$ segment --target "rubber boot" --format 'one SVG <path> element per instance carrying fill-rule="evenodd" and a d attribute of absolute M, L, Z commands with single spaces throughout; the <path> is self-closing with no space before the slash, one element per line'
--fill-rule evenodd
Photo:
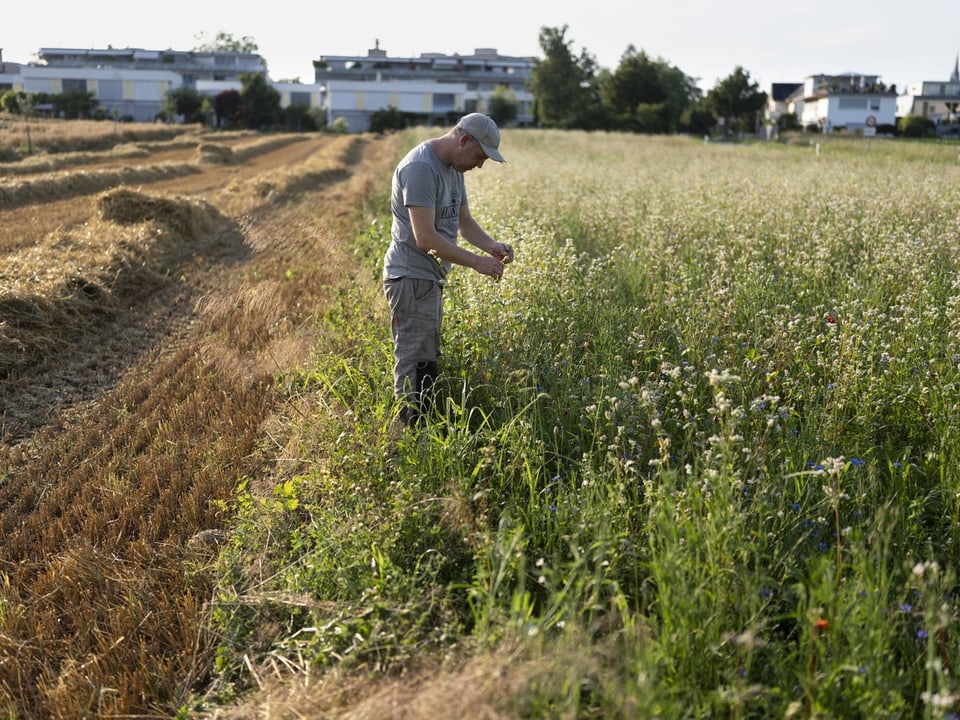
<path fill-rule="evenodd" d="M 425 415 L 429 414 L 433 411 L 435 403 L 434 395 L 435 397 L 434 386 L 438 372 L 437 361 L 418 362 L 416 372 L 417 394 L 419 398 L 420 410 L 421 415 Z"/>

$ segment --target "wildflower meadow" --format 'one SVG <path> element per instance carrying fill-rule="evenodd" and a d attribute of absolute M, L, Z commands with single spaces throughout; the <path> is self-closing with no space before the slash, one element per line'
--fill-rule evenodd
<path fill-rule="evenodd" d="M 219 634 L 220 692 L 252 683 L 249 658 L 270 659 L 279 674 L 295 677 L 354 668 L 386 676 L 429 658 L 499 656 L 479 703 L 508 717 L 703 718 L 960 718 L 958 568 L 960 545 L 960 145 L 826 137 L 789 143 L 718 143 L 700 139 L 532 130 L 504 131 L 502 166 L 491 163 L 466 175 L 471 211 L 486 228 L 517 251 L 501 282 L 455 267 L 447 287 L 436 413 L 422 430 L 397 431 L 391 386 L 391 346 L 378 266 L 389 235 L 387 188 L 363 218 L 355 252 L 363 270 L 332 312 L 315 320 L 325 329 L 312 366 L 276 381 L 298 408 L 299 439 L 284 450 L 296 467 L 288 481 L 262 495 L 243 482 L 233 505 L 239 519 L 222 566 L 213 622 Z"/>

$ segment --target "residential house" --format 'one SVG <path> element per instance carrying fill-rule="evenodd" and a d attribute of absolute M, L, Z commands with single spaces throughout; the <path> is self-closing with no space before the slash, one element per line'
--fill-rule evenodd
<path fill-rule="evenodd" d="M 537 59 L 501 55 L 493 48 L 476 49 L 472 55 L 428 53 L 415 57 L 391 57 L 376 43 L 364 56 L 322 56 L 314 62 L 316 84 L 325 87 L 325 108 L 329 122 L 343 118 L 352 132 L 368 130 L 370 117 L 373 112 L 392 108 L 415 115 L 423 122 L 445 124 L 458 115 L 478 111 L 487 111 L 490 98 L 499 87 L 511 92 L 518 105 L 517 125 L 533 123 L 533 95 L 527 86 Z"/>
<path fill-rule="evenodd" d="M 879 80 L 879 76 L 848 72 L 837 75 L 810 75 L 785 101 L 788 111 L 794 113 L 804 128 L 813 127 L 824 133 L 843 131 L 850 133 L 871 133 L 894 127 L 897 105 L 895 90 L 889 89 Z"/>
<path fill-rule="evenodd" d="M 923 81 L 912 83 L 903 94 L 897 98 L 897 117 L 917 116 L 928 118 L 937 126 L 938 135 L 956 134 L 960 118 L 960 54 L 958 56 L 949 80 L 945 81 Z"/>

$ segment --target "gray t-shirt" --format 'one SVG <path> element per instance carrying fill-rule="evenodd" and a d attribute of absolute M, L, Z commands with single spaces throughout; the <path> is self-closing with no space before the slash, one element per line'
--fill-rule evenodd
<path fill-rule="evenodd" d="M 435 227 L 439 234 L 453 244 L 457 244 L 460 206 L 466 202 L 466 192 L 463 173 L 443 163 L 429 142 L 425 141 L 410 151 L 399 163 L 392 178 L 391 210 L 392 214 L 391 242 L 384 258 L 383 278 L 413 277 L 444 282 L 451 263 L 443 262 L 417 247 L 407 206 L 429 207 L 435 209 Z"/>

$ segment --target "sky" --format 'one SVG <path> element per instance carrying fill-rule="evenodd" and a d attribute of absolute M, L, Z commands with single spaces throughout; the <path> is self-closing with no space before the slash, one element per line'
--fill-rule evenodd
<path fill-rule="evenodd" d="M 314 80 L 312 61 L 324 55 L 364 55 L 377 44 L 392 57 L 415 57 L 424 53 L 471 54 L 478 48 L 494 48 L 503 55 L 543 57 L 538 38 L 542 27 L 566 30 L 565 37 L 576 56 L 585 50 L 602 66 L 614 71 L 628 46 L 680 69 L 705 92 L 741 66 L 763 91 L 773 83 L 802 82 L 807 75 L 853 73 L 880 76 L 881 81 L 902 90 L 915 81 L 947 81 L 960 51 L 960 3 L 950 0 L 934 0 L 913 5 L 903 0 L 873 0 L 869 3 L 811 0 L 789 3 L 717 3 L 710 0 L 597 0 L 574 2 L 530 0 L 485 0 L 481 2 L 356 0 L 344 3 L 262 2 L 211 3 L 200 0 L 172 0 L 144 5 L 117 0 L 46 0 L 42 3 L 10 2 L 0 13 L 0 47 L 4 61 L 28 63 L 42 47 L 83 48 L 128 48 L 189 50 L 226 32 L 237 39 L 250 37 L 267 63 L 270 79 Z"/>

